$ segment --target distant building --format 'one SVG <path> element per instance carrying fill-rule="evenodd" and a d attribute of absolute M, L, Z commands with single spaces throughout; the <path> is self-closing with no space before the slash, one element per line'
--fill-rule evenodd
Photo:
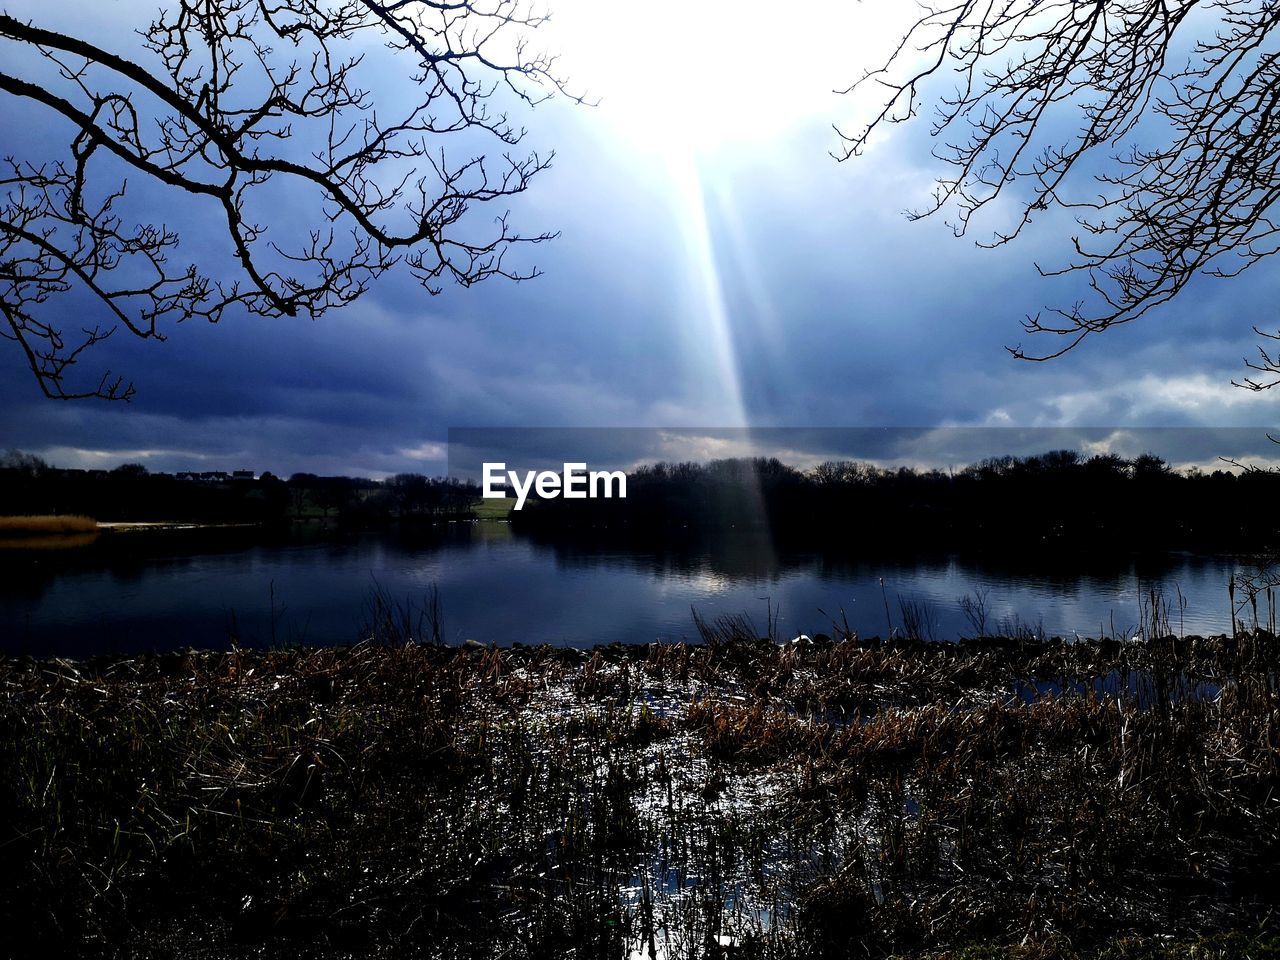
<path fill-rule="evenodd" d="M 238 480 L 254 480 L 255 476 L 252 471 L 244 470 L 239 470 L 232 473 L 221 471 L 207 471 L 203 472 L 187 471 L 177 473 L 176 478 L 183 481 L 204 483 L 208 484 L 228 482 L 233 479 Z"/>

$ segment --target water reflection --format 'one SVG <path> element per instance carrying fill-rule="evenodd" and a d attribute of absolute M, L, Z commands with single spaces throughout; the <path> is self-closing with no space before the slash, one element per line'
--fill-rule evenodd
<path fill-rule="evenodd" d="M 419 600 L 435 585 L 440 588 L 447 640 L 579 644 L 694 639 L 691 607 L 706 616 L 747 612 L 764 628 L 766 605 L 780 611 L 779 628 L 785 633 L 830 631 L 832 620 L 844 620 L 865 635 L 901 630 L 911 616 L 937 640 L 975 633 L 959 598 L 984 596 L 987 630 L 1012 626 L 1067 636 L 1127 633 L 1139 624 L 1141 599 L 1154 587 L 1170 599 L 1170 626 L 1176 631 L 1207 633 L 1230 629 L 1226 580 L 1239 563 L 1235 558 L 1187 555 L 1131 556 L 1112 551 L 1087 556 L 1021 550 L 1006 554 L 890 556 L 860 553 L 855 545 L 816 551 L 773 541 L 756 530 L 737 530 L 661 544 L 610 544 L 584 539 L 549 541 L 520 536 L 504 523 L 451 523 L 422 531 L 349 534 L 311 529 L 274 535 L 242 530 L 108 534 L 76 550 L 0 552 L 0 635 L 5 649 L 70 655 L 150 648 L 227 645 L 233 627 L 245 644 L 349 642 L 359 637 L 362 604 L 376 584 L 393 596 Z"/>

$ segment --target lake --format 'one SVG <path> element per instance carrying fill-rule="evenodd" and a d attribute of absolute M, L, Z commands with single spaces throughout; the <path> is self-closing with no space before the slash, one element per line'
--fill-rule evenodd
<path fill-rule="evenodd" d="M 577 645 L 696 640 L 691 609 L 708 618 L 747 613 L 763 632 L 770 609 L 778 616 L 779 634 L 832 632 L 832 621 L 844 619 L 864 636 L 904 626 L 904 605 L 916 611 L 925 635 L 942 640 L 976 633 L 959 598 L 985 594 L 987 633 L 1030 628 L 1061 636 L 1132 633 L 1140 619 L 1140 600 L 1154 588 L 1165 597 L 1173 632 L 1226 632 L 1230 627 L 1227 583 L 1240 558 L 1180 554 L 1140 557 L 1099 551 L 1086 558 L 1016 547 L 998 560 L 946 554 L 904 558 L 776 549 L 760 531 L 731 531 L 711 541 L 655 550 L 611 548 L 583 542 L 543 543 L 526 538 L 501 521 L 445 524 L 414 536 L 389 531 L 346 535 L 309 529 L 271 536 L 257 530 L 104 534 L 90 545 L 60 550 L 10 550 L 0 553 L 0 642 L 7 651 L 74 656 L 153 649 L 227 646 L 234 637 L 244 644 L 346 643 L 360 638 L 373 591 L 421 607 L 434 586 L 440 593 L 444 639 Z"/>

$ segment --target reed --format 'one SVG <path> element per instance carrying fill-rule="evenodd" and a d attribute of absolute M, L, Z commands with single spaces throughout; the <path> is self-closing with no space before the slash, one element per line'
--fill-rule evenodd
<path fill-rule="evenodd" d="M 899 956 L 1141 958 L 1278 956 L 1274 903 L 1280 879 L 1280 644 L 1269 634 L 1062 643 L 1029 635 L 947 644 L 818 636 L 803 644 L 764 642 L 750 622 L 735 618 L 704 626 L 712 643 L 591 649 L 449 647 L 401 640 L 341 648 L 203 652 L 81 661 L 0 658 L 0 922 L 16 955 L 782 958 Z M 383 597 L 384 635 L 434 636 L 440 613 L 431 599 L 408 615 Z"/>
<path fill-rule="evenodd" d="M 44 516 L 30 515 L 0 516 L 0 537 L 24 535 L 79 534 L 94 532 L 98 529 L 97 521 L 87 516 L 69 515 Z"/>

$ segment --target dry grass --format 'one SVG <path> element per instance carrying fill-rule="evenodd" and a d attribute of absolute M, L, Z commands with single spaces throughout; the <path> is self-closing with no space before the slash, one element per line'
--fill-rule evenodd
<path fill-rule="evenodd" d="M 1276 957 L 1275 909 L 1280 891 L 1280 646 L 1261 636 L 1133 643 L 981 642 L 945 644 L 835 640 L 785 648 L 755 640 L 578 651 L 365 644 L 341 649 L 186 654 L 77 662 L 0 658 L 0 926 L 19 954 L 79 956 L 318 956 L 779 958 L 838 957 L 1095 958 Z"/>
<path fill-rule="evenodd" d="M 0 516 L 0 537 L 24 536 L 28 535 L 37 536 L 61 534 L 80 534 L 94 532 L 98 529 L 97 521 L 87 516 L 53 516 L 19 515 L 17 516 Z"/>

